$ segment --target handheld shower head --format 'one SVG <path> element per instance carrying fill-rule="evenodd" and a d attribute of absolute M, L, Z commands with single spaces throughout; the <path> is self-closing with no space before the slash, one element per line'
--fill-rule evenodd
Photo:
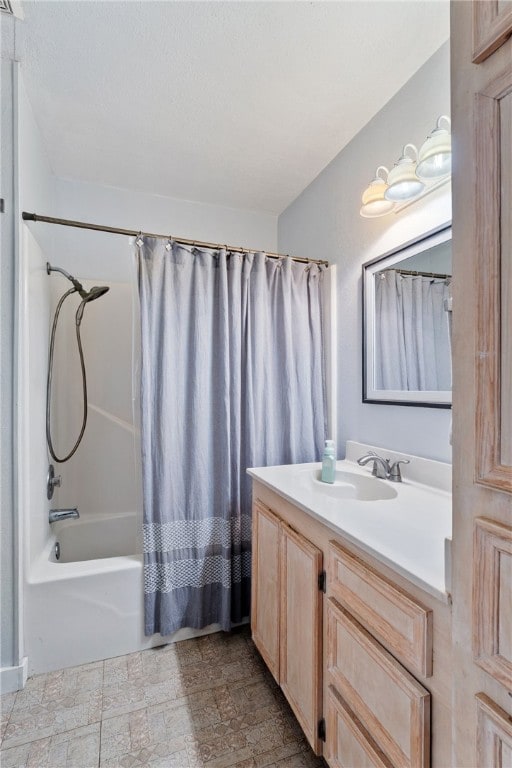
<path fill-rule="evenodd" d="M 108 286 L 93 286 L 89 292 L 79 291 L 82 300 L 77 310 L 75 318 L 76 324 L 79 326 L 82 320 L 84 310 L 87 303 L 96 299 L 108 292 L 109 288 Z"/>
<path fill-rule="evenodd" d="M 90 291 L 84 295 L 80 294 L 84 302 L 88 302 L 96 299 L 100 297 L 110 290 L 108 286 L 95 286 L 90 289 Z"/>

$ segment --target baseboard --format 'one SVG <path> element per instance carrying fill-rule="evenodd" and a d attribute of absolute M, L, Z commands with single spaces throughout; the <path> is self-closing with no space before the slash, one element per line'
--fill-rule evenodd
<path fill-rule="evenodd" d="M 23 689 L 27 680 L 28 672 L 28 658 L 24 657 L 21 664 L 18 666 L 6 667 L 0 668 L 0 691 L 2 694 Z"/>

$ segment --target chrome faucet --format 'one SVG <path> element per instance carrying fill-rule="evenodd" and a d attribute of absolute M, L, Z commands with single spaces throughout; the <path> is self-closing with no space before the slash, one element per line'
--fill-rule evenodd
<path fill-rule="evenodd" d="M 357 460 L 357 462 L 360 466 L 364 466 L 371 461 L 373 461 L 372 475 L 375 477 L 388 480 L 391 468 L 388 459 L 384 459 L 371 451 L 370 452 Z"/>
<path fill-rule="evenodd" d="M 372 476 L 382 479 L 387 479 L 393 482 L 402 482 L 400 467 L 399 464 L 407 464 L 411 462 L 408 460 L 399 460 L 390 465 L 389 459 L 385 459 L 371 451 L 369 452 L 357 460 L 357 462 L 360 466 L 364 466 L 373 460 Z"/>
<path fill-rule="evenodd" d="M 77 508 L 64 509 L 49 509 L 49 524 L 56 522 L 66 519 L 75 519 L 79 518 L 79 512 Z"/>

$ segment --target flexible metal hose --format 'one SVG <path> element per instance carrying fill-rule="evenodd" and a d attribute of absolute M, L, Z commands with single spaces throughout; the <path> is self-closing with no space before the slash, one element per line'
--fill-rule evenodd
<path fill-rule="evenodd" d="M 57 305 L 52 326 L 49 354 L 49 359 L 47 380 L 46 425 L 46 434 L 47 442 L 50 454 L 54 461 L 58 463 L 63 463 L 70 459 L 76 451 L 82 439 L 86 427 L 88 410 L 87 401 L 87 391 L 86 374 L 84 358 L 80 334 L 80 325 L 82 317 L 84 301 L 80 303 L 75 316 L 76 335 L 81 369 L 83 390 L 83 417 L 81 429 L 77 439 L 71 451 L 64 458 L 59 458 L 56 454 L 53 445 L 51 434 L 51 399 L 52 377 L 55 337 L 58 319 L 61 308 L 66 298 L 77 291 L 74 286 L 62 296 Z"/>

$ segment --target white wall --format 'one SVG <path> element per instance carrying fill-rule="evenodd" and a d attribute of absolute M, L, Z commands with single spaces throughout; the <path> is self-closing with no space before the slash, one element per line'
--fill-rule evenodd
<path fill-rule="evenodd" d="M 451 202 L 448 187 L 443 187 L 399 213 L 376 219 L 363 219 L 359 214 L 362 192 L 371 180 L 376 167 L 381 164 L 390 167 L 398 157 L 404 144 L 410 142 L 420 145 L 434 126 L 438 115 L 450 113 L 449 43 L 446 43 L 408 82 L 384 108 L 380 111 L 281 215 L 278 224 L 278 247 L 280 251 L 329 260 L 337 265 L 338 359 L 338 457 L 344 457 L 345 443 L 348 439 L 451 462 L 451 449 L 449 444 L 450 410 L 369 404 L 362 404 L 362 305 L 361 264 L 451 220 Z"/>
<path fill-rule="evenodd" d="M 15 237 L 14 220 L 15 201 L 14 182 L 14 154 L 13 117 L 14 93 L 13 84 L 14 28 L 13 20 L 6 17 L 0 25 L 1 37 L 1 124 L 0 181 L 1 195 L 4 201 L 4 212 L 0 214 L 1 224 L 1 249 L 2 259 L 0 287 L 0 444 L 0 544 L 1 548 L 0 565 L 0 602 L 2 606 L 0 624 L 0 668 L 10 670 L 19 663 L 16 614 L 17 610 L 17 587 L 15 549 L 15 527 L 14 436 L 13 422 L 14 398 L 13 378 L 14 356 L 14 332 Z M 5 683 L 2 672 L 2 690 Z"/>

